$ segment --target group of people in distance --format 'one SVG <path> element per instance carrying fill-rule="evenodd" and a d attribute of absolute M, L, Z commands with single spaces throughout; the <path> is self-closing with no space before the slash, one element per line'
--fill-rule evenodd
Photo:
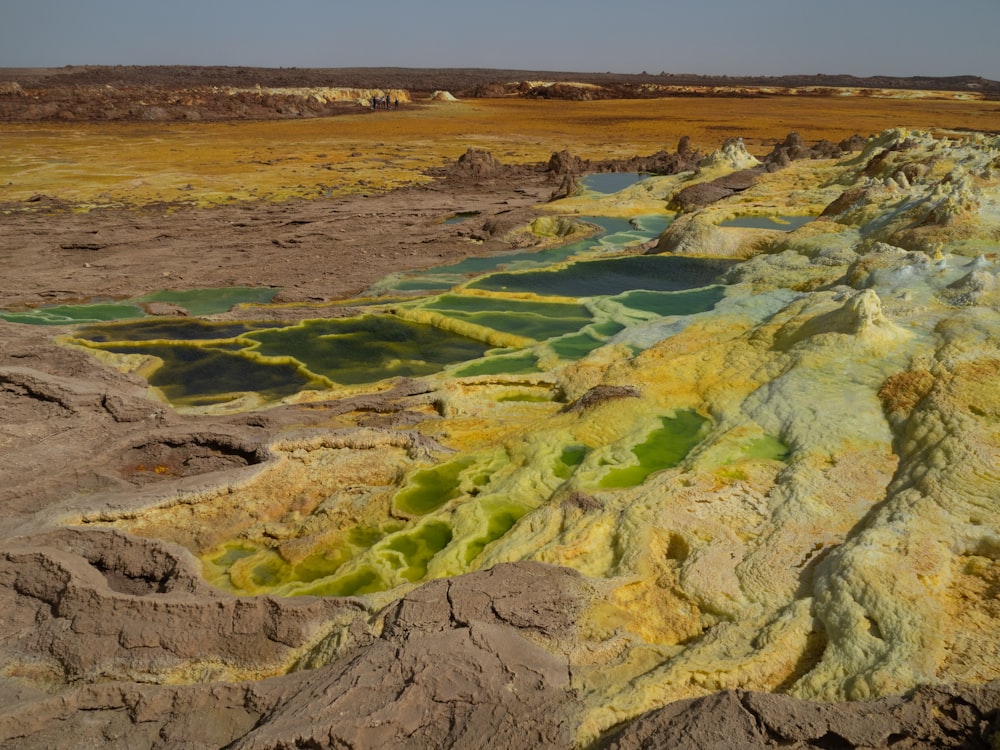
<path fill-rule="evenodd" d="M 390 109 L 394 108 L 398 109 L 399 105 L 398 97 L 394 100 L 387 94 L 383 96 L 373 96 L 371 102 L 371 107 L 373 111 L 377 109 Z"/>

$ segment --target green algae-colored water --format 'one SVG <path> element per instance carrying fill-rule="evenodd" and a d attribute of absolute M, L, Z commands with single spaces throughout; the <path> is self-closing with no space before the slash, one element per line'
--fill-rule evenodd
<path fill-rule="evenodd" d="M 479 506 L 486 519 L 486 525 L 481 534 L 474 536 L 465 542 L 463 558 L 465 563 L 469 564 L 484 551 L 487 545 L 501 538 L 510 531 L 520 518 L 526 514 L 527 509 L 522 505 L 499 498 L 481 502 Z"/>
<path fill-rule="evenodd" d="M 175 304 L 187 310 L 190 315 L 208 315 L 227 311 L 240 304 L 262 304 L 270 302 L 277 293 L 277 289 L 254 287 L 230 287 L 226 288 L 189 290 L 185 291 L 165 290 L 118 302 L 98 302 L 42 307 L 24 311 L 0 311 L 0 318 L 12 322 L 39 325 L 70 325 L 82 323 L 93 323 L 140 318 L 147 316 L 141 304 L 152 302 Z"/>
<path fill-rule="evenodd" d="M 724 295 L 724 287 L 710 284 L 731 261 L 660 256 L 630 255 L 608 257 L 603 241 L 627 242 L 656 230 L 670 218 L 646 217 L 645 225 L 620 219 L 601 219 L 604 236 L 546 251 L 510 255 L 527 270 L 497 272 L 440 295 L 384 303 L 398 305 L 401 318 L 372 308 L 372 314 L 357 317 L 307 320 L 293 325 L 263 322 L 208 322 L 195 317 L 163 317 L 117 322 L 90 323 L 76 330 L 77 339 L 92 346 L 122 353 L 152 355 L 163 362 L 149 379 L 176 405 L 197 406 L 227 401 L 251 391 L 268 400 L 284 398 L 300 390 L 369 383 L 396 376 L 415 377 L 431 374 L 456 363 L 469 362 L 455 371 L 461 377 L 539 372 L 538 352 L 531 350 L 500 352 L 485 358 L 499 334 L 547 344 L 551 353 L 568 362 L 586 356 L 628 325 L 629 311 L 660 316 L 687 315 L 711 309 Z M 272 289 L 234 289 L 154 293 L 134 302 L 169 301 L 202 314 L 246 302 L 261 303 L 273 297 Z M 99 316 L 80 305 L 60 312 L 58 320 L 77 313 L 86 321 Z M 476 265 L 454 264 L 449 273 L 478 273 Z M 119 309 L 113 306 L 100 314 L 132 316 L 137 308 Z M 595 305 L 594 300 L 611 295 L 619 307 Z M 530 294 L 530 298 L 490 295 L 498 291 Z M 589 254 L 597 258 L 564 263 L 563 259 Z M 576 303 L 566 298 L 586 298 Z"/>
<path fill-rule="evenodd" d="M 690 315 L 711 310 L 726 294 L 723 286 L 712 286 L 681 292 L 653 292 L 642 290 L 629 291 L 614 298 L 628 308 L 653 313 L 661 316 Z"/>
<path fill-rule="evenodd" d="M 456 377 L 468 377 L 482 375 L 513 374 L 524 374 L 542 371 L 535 356 L 531 351 L 518 354 L 485 357 L 455 371 Z"/>
<path fill-rule="evenodd" d="M 419 307 L 424 310 L 444 313 L 451 318 L 498 331 L 540 341 L 578 330 L 592 321 L 592 314 L 583 304 L 511 299 L 503 299 L 480 296 L 468 296 L 456 294 L 446 294 Z"/>
<path fill-rule="evenodd" d="M 253 592 L 264 589 L 283 595 L 351 596 L 386 590 L 406 582 L 418 581 L 426 576 L 428 563 L 453 540 L 453 531 L 446 522 L 432 519 L 406 529 L 397 527 L 385 529 L 362 527 L 350 530 L 340 544 L 334 544 L 312 554 L 297 563 L 289 563 L 273 550 L 262 548 L 258 549 L 242 544 L 224 547 L 221 552 L 207 558 L 208 572 L 216 583 L 236 591 Z"/>
<path fill-rule="evenodd" d="M 268 400 L 279 400 L 300 391 L 325 387 L 324 383 L 303 370 L 299 365 L 290 361 L 278 362 L 264 362 L 249 358 L 241 351 L 234 352 L 227 349 L 176 342 L 151 344 L 103 344 L 99 348 L 123 354 L 140 354 L 159 358 L 163 363 L 148 378 L 150 385 L 159 389 L 168 400 L 177 405 L 198 406 L 228 401 L 243 393 L 253 392 Z"/>
<path fill-rule="evenodd" d="M 0 318 L 9 322 L 37 325 L 64 325 L 143 317 L 146 313 L 138 306 L 125 303 L 91 303 L 76 305 L 62 305 L 37 308 L 25 311 L 0 311 Z"/>
<path fill-rule="evenodd" d="M 473 457 L 464 457 L 434 467 L 416 472 L 412 477 L 407 487 L 398 493 L 393 500 L 393 505 L 396 510 L 410 515 L 424 515 L 438 508 L 461 493 L 461 476 L 474 462 Z M 482 480 L 473 483 L 481 484 Z"/>
<path fill-rule="evenodd" d="M 461 284 L 472 278 L 504 269 L 519 269 L 545 267 L 564 260 L 593 244 L 585 242 L 565 246 L 556 251 L 540 251 L 509 253 L 483 257 L 471 257 L 453 264 L 433 268 L 422 271 L 396 275 L 376 285 L 376 291 L 383 293 L 391 291 L 409 292 L 422 291 L 426 292 L 445 290 Z"/>
<path fill-rule="evenodd" d="M 689 289 L 711 279 L 726 265 L 720 262 L 650 256 L 605 257 L 622 246 L 654 236 L 672 219 L 668 215 L 635 219 L 575 217 L 601 226 L 603 235 L 549 249 L 467 261 L 423 272 L 423 276 L 465 280 L 500 267 L 527 269 L 490 274 L 469 285 L 475 289 L 532 292 L 533 299 L 502 298 L 454 292 L 396 303 L 445 318 L 431 318 L 433 326 L 378 313 L 353 318 L 311 320 L 292 325 L 263 322 L 209 322 L 197 318 L 245 303 L 261 305 L 254 315 L 265 314 L 276 289 L 241 287 L 211 290 L 161 291 L 123 302 L 64 306 L 0 315 L 23 322 L 54 324 L 86 323 L 74 333 L 80 342 L 115 352 L 150 355 L 163 362 L 149 380 L 177 405 L 201 405 L 225 401 L 252 390 L 265 399 L 281 399 L 300 390 L 367 383 L 391 377 L 428 375 L 455 363 L 470 362 L 458 375 L 521 374 L 539 371 L 537 353 L 529 350 L 482 358 L 492 347 L 480 339 L 495 340 L 489 331 L 550 344 L 550 350 L 565 360 L 579 359 L 602 345 L 625 324 L 594 313 L 589 304 L 566 302 L 565 297 L 596 297 L 617 293 L 620 307 L 666 316 L 705 310 L 722 295 L 721 288 L 660 297 L 664 290 Z M 190 311 L 191 317 L 146 317 L 140 305 L 153 302 L 173 303 Z M 559 265 L 571 258 L 598 257 Z M 544 299 L 557 294 L 561 300 Z"/>
<path fill-rule="evenodd" d="M 611 217 L 574 217 L 579 221 L 600 227 L 600 235 L 540 250 L 536 249 L 478 257 L 470 257 L 454 263 L 422 270 L 392 274 L 375 285 L 370 293 L 374 295 L 390 294 L 394 292 L 440 292 L 467 282 L 473 278 L 501 271 L 517 271 L 545 268 L 576 258 L 598 257 L 610 253 L 618 253 L 624 247 L 645 242 L 659 235 L 674 218 L 671 214 L 623 219 Z"/>
<path fill-rule="evenodd" d="M 308 371 L 337 383 L 353 385 L 399 376 L 411 377 L 435 373 L 450 364 L 480 357 L 488 349 L 487 345 L 473 339 L 427 325 L 405 321 L 387 315 L 369 315 L 358 318 L 305 321 L 297 325 L 248 334 L 245 338 L 255 343 L 252 350 L 255 355 L 277 359 L 290 358 L 302 364 Z"/>
<path fill-rule="evenodd" d="M 270 328 L 273 324 L 262 323 L 224 322 L 211 322 L 193 318 L 156 317 L 136 321 L 88 325 L 77 329 L 75 333 L 76 337 L 98 343 L 108 342 L 207 341 L 234 339 L 246 333 L 264 328 Z"/>
<path fill-rule="evenodd" d="M 550 342 L 550 348 L 564 360 L 578 360 L 607 343 L 606 339 L 596 337 L 585 331 L 577 334 L 566 336 Z"/>
<path fill-rule="evenodd" d="M 378 550 L 378 556 L 403 579 L 409 582 L 420 581 L 427 573 L 427 567 L 431 559 L 452 541 L 453 533 L 449 525 L 440 521 L 431 521 L 415 528 L 411 531 L 390 536 Z"/>
<path fill-rule="evenodd" d="M 655 255 L 630 255 L 620 257 L 576 262 L 564 267 L 515 273 L 507 272 L 490 275 L 469 284 L 470 289 L 499 292 L 526 293 L 548 296 L 581 297 L 609 296 L 632 290 L 665 291 L 678 291 L 706 286 L 713 283 L 718 275 L 734 264 L 727 260 Z"/>
<path fill-rule="evenodd" d="M 677 466 L 702 439 L 708 420 L 695 412 L 688 410 L 683 410 L 670 417 L 661 418 L 661 427 L 653 431 L 645 441 L 635 446 L 632 451 L 636 458 L 637 464 L 609 469 L 600 482 L 602 488 L 619 488 L 636 486 L 643 483 L 648 476 L 657 471 Z"/>
<path fill-rule="evenodd" d="M 750 442 L 747 447 L 745 453 L 745 458 L 785 461 L 790 453 L 789 448 L 776 437 L 769 435 L 765 435 Z"/>
<path fill-rule="evenodd" d="M 586 445 L 578 444 L 574 444 L 564 447 L 554 467 L 553 472 L 558 478 L 567 479 L 572 475 L 575 470 L 583 461 L 590 449 Z"/>
<path fill-rule="evenodd" d="M 373 316 L 313 321 L 277 328 L 263 326 L 170 319 L 88 326 L 77 331 L 78 339 L 93 346 L 116 353 L 150 355 L 163 361 L 149 379 L 150 384 L 160 389 L 169 400 L 180 405 L 201 405 L 229 399 L 244 392 L 256 392 L 268 400 L 280 399 L 305 389 L 328 388 L 331 382 L 349 385 L 372 382 L 395 376 L 418 376 L 437 372 L 449 364 L 480 358 L 489 347 L 481 342 L 427 325 L 400 320 L 391 316 Z"/>
<path fill-rule="evenodd" d="M 611 337 L 625 329 L 625 325 L 614 320 L 604 320 L 585 327 L 578 332 L 555 338 L 548 342 L 548 347 L 562 359 L 570 361 L 575 361 L 606 344 Z"/>
<path fill-rule="evenodd" d="M 236 591 L 255 593 L 262 588 L 280 595 L 353 596 L 387 590 L 408 582 L 416 582 L 426 577 L 429 563 L 453 541 L 453 530 L 449 524 L 439 519 L 428 519 L 408 528 L 377 534 L 366 542 L 348 542 L 314 553 L 296 564 L 287 563 L 273 549 L 239 550 L 239 557 L 229 563 L 233 551 L 227 550 L 207 561 L 213 569 L 216 583 Z M 513 525 L 502 518 L 491 536 L 498 538 Z M 478 538 L 484 547 L 488 542 L 483 538 Z"/>
<path fill-rule="evenodd" d="M 464 455 L 440 464 L 412 472 L 391 501 L 396 520 L 387 520 L 383 527 L 360 526 L 345 530 L 337 542 L 318 546 L 312 553 L 295 563 L 286 561 L 273 549 L 236 541 L 205 557 L 207 574 L 216 584 L 240 593 L 268 592 L 279 595 L 351 596 L 388 590 L 403 584 L 466 571 L 491 544 L 505 537 L 522 518 L 544 501 L 545 491 L 536 497 L 514 496 L 495 491 L 493 479 L 497 458 L 484 462 L 481 456 Z M 636 464 L 609 467 L 599 485 L 603 488 L 635 487 L 656 471 L 676 466 L 704 436 L 708 420 L 694 412 L 685 410 L 660 419 L 660 426 L 632 449 Z M 582 443 L 565 444 L 552 465 L 553 476 L 568 481 L 591 453 L 591 447 Z M 774 454 L 783 446 L 770 439 L 749 446 L 747 451 Z M 398 520 L 398 516 L 409 516 L 409 521 Z"/>
<path fill-rule="evenodd" d="M 541 503 L 553 487 L 536 494 L 519 492 L 515 496 L 497 490 L 494 474 L 508 460 L 502 452 L 492 457 L 462 455 L 446 462 L 411 472 L 391 501 L 394 519 L 387 519 L 382 526 L 360 526 L 344 530 L 337 541 L 318 546 L 302 560 L 287 562 L 276 550 L 236 540 L 205 557 L 207 576 L 217 584 L 242 594 L 268 592 L 279 595 L 351 596 L 382 591 L 434 577 L 464 572 L 493 544 L 509 533 L 518 522 Z M 704 436 L 708 420 L 694 412 L 684 410 L 660 419 L 660 426 L 632 449 L 636 464 L 609 467 L 599 486 L 606 488 L 630 487 L 642 483 L 651 473 L 677 465 Z M 587 459 L 593 448 L 581 442 L 564 444 L 550 469 L 557 480 L 568 480 Z M 748 447 L 748 451 L 772 454 L 784 447 L 772 440 L 761 440 Z"/>

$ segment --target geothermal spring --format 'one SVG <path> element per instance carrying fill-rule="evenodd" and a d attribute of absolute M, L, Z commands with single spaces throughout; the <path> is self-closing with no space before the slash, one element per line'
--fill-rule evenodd
<path fill-rule="evenodd" d="M 678 191 L 757 164 L 737 142 L 708 157 L 697 174 L 593 176 L 520 232 L 547 239 L 539 248 L 389 276 L 358 298 L 319 304 L 307 319 L 283 320 L 272 289 L 234 288 L 2 313 L 10 321 L 67 326 L 59 342 L 149 381 L 149 397 L 188 415 L 253 415 L 293 403 L 323 419 L 286 428 L 242 469 L 142 504 L 69 512 L 58 523 L 70 528 L 119 532 L 186 548 L 204 585 L 237 597 L 348 597 L 377 632 L 377 613 L 429 582 L 528 560 L 575 571 L 571 639 L 526 629 L 525 639 L 568 662 L 579 712 L 570 731 L 578 744 L 669 702 L 735 687 L 824 702 L 873 700 L 926 684 L 985 683 L 1000 677 L 1000 284 L 1000 140 L 996 136 L 892 130 L 841 158 L 797 161 L 723 200 L 681 213 L 668 209 Z M 255 660 L 179 658 L 132 668 L 144 681 L 162 683 L 257 680 L 332 663 L 358 642 L 357 625 L 339 616 L 321 619 L 287 651 Z M 172 474 L 171 456 L 147 451 L 124 467 L 136 477 Z M 152 301 L 183 306 L 189 316 L 147 317 L 142 306 Z"/>

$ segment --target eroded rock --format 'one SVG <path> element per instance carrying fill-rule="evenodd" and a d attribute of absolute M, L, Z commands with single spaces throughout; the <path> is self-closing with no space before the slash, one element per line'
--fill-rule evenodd
<path fill-rule="evenodd" d="M 155 746 L 156 742 L 193 747 L 277 748 L 310 745 L 406 748 L 435 747 L 573 748 L 573 733 L 579 711 L 566 658 L 557 652 L 571 643 L 585 584 L 566 570 L 521 563 L 451 581 L 439 581 L 412 592 L 385 613 L 381 637 L 364 637 L 337 659 L 316 668 L 253 683 L 190 686 L 90 685 L 69 691 L 58 699 L 39 696 L 21 703 L 23 709 L 0 719 L 0 738 L 13 747 L 78 748 L 82 743 L 114 741 L 132 747 Z M 262 599 L 278 620 L 319 607 L 344 606 L 317 600 L 290 608 Z M 210 600 L 188 605 L 192 617 L 226 616 L 226 607 Z M 252 628 L 240 640 L 255 636 Z"/>
<path fill-rule="evenodd" d="M 1000 684 L 993 683 L 982 688 L 921 688 L 908 698 L 889 698 L 869 703 L 833 704 L 798 702 L 785 696 L 736 691 L 680 702 L 651 713 L 634 722 L 601 747 L 616 750 L 661 747 L 692 748 L 718 747 L 765 748 L 791 747 L 796 748 L 826 747 L 863 748 L 917 747 L 951 748 L 990 747 L 999 728 Z"/>

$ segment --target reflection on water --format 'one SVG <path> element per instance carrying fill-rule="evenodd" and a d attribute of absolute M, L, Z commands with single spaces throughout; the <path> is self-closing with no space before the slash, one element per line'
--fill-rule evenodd
<path fill-rule="evenodd" d="M 650 255 L 621 255 L 573 262 L 531 270 L 490 274 L 446 294 L 371 306 L 372 313 L 358 317 L 308 320 L 292 324 L 261 322 L 212 322 L 196 318 L 174 317 L 80 326 L 75 335 L 81 343 L 114 352 L 152 356 L 161 363 L 149 379 L 175 405 L 194 406 L 225 402 L 251 392 L 266 400 L 282 399 L 299 391 L 369 383 L 393 377 L 414 377 L 432 374 L 459 363 L 469 363 L 454 372 L 459 376 L 537 373 L 541 369 L 534 344 L 545 344 L 548 357 L 570 362 L 586 356 L 637 320 L 649 320 L 651 316 L 686 316 L 710 310 L 724 297 L 725 287 L 712 283 L 732 260 Z M 513 351 L 496 350 L 500 346 L 515 346 Z"/>
<path fill-rule="evenodd" d="M 486 344 L 467 337 L 427 325 L 405 321 L 388 315 L 367 315 L 359 318 L 305 321 L 297 325 L 248 334 L 245 338 L 257 344 L 253 347 L 253 355 L 277 359 L 290 358 L 304 366 L 306 370 L 341 384 L 361 384 L 398 376 L 413 377 L 437 372 L 447 365 L 480 357 L 489 348 Z"/>
<path fill-rule="evenodd" d="M 588 332 L 581 332 L 576 334 L 565 336 L 550 342 L 551 349 L 563 359 L 571 361 L 581 359 L 591 352 L 607 343 L 606 338 L 596 336 Z"/>

